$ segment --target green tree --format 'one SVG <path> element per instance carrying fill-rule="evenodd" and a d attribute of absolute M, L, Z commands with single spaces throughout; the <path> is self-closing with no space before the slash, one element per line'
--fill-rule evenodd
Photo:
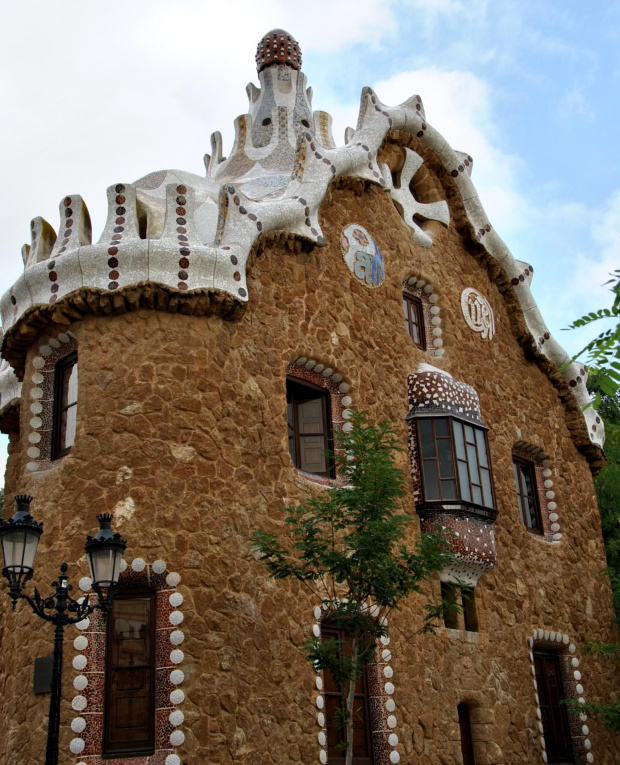
<path fill-rule="evenodd" d="M 600 372 L 593 372 L 588 379 L 588 388 L 599 400 L 598 411 L 604 419 L 606 432 L 605 446 L 606 464 L 596 477 L 594 482 L 601 519 L 603 536 L 605 544 L 609 575 L 611 579 L 614 596 L 614 604 L 620 627 L 620 392 L 616 391 L 615 395 L 610 396 L 603 392 L 600 382 Z"/>
<path fill-rule="evenodd" d="M 591 341 L 575 356 L 573 360 L 587 354 L 586 364 L 591 372 L 596 372 L 598 376 L 598 388 L 594 405 L 597 410 L 601 396 L 616 397 L 620 387 L 620 321 L 610 328 L 600 333 Z M 591 325 L 597 322 L 613 319 L 620 319 L 620 268 L 610 274 L 612 278 L 606 283 L 611 285 L 610 290 L 614 298 L 611 308 L 602 308 L 585 315 L 570 325 L 569 330 Z"/>
<path fill-rule="evenodd" d="M 395 452 L 400 451 L 392 424 L 385 420 L 375 424 L 363 412 L 353 414 L 351 433 L 336 433 L 336 451 L 330 454 L 340 476 L 346 480 L 346 486 L 333 488 L 295 507 L 283 507 L 293 544 L 273 533 L 262 530 L 255 531 L 250 539 L 274 579 L 296 578 L 328 609 L 330 623 L 347 633 L 346 647 L 334 639 L 324 640 L 315 637 L 305 643 L 306 657 L 316 668 L 328 671 L 344 690 L 342 707 L 338 715 L 345 734 L 341 748 L 346 750 L 346 765 L 352 764 L 353 706 L 356 681 L 374 661 L 377 639 L 388 634 L 387 617 L 409 594 L 421 592 L 424 584 L 433 574 L 446 566 L 451 560 L 443 534 L 438 531 L 425 533 L 411 550 L 404 544 L 413 519 L 400 511 L 398 500 L 405 495 L 405 477 L 394 461 Z M 423 630 L 432 629 L 434 622 L 443 612 L 442 604 L 434 605 L 427 602 Z"/>
<path fill-rule="evenodd" d="M 615 326 L 601 333 L 584 348 L 575 358 L 587 353 L 588 379 L 588 388 L 594 395 L 594 406 L 604 419 L 606 432 L 605 449 L 607 463 L 595 479 L 595 487 L 600 514 L 608 567 L 606 572 L 610 579 L 617 621 L 620 627 L 620 321 Z M 610 703 L 588 703 L 581 705 L 573 700 L 566 703 L 575 711 L 584 712 L 601 720 L 608 729 L 616 732 L 620 731 L 620 694 Z M 620 318 L 620 270 L 615 270 L 609 282 L 614 299 L 611 309 L 600 309 L 583 317 L 572 324 L 571 329 L 588 325 L 600 320 Z M 601 656 L 617 663 L 620 659 L 620 645 L 591 642 L 584 647 L 584 653 Z"/>

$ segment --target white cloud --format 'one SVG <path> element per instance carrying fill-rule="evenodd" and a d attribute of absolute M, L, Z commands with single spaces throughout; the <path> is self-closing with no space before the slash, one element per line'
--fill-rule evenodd
<path fill-rule="evenodd" d="M 575 88 L 566 93 L 561 100 L 558 107 L 558 112 L 561 117 L 568 118 L 575 116 L 581 117 L 585 117 L 591 120 L 594 116 L 592 109 L 585 96 L 583 90 L 579 88 Z"/>
<path fill-rule="evenodd" d="M 410 0 L 410 4 L 415 8 L 438 13 L 453 13 L 464 10 L 463 4 L 458 0 Z"/>
<path fill-rule="evenodd" d="M 388 80 L 376 82 L 375 89 L 381 101 L 390 105 L 400 104 L 413 94 L 421 95 L 428 122 L 443 135 L 452 148 L 470 154 L 474 160 L 472 179 L 491 222 L 502 237 L 517 233 L 527 222 L 527 204 L 518 187 L 518 174 L 522 160 L 502 149 L 499 142 L 499 133 L 495 119 L 492 93 L 487 83 L 479 77 L 468 71 L 443 71 L 433 66 L 398 74 Z"/>

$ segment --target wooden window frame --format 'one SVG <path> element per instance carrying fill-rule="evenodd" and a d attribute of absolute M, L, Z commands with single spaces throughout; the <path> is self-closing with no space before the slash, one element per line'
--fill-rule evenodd
<path fill-rule="evenodd" d="M 539 699 L 539 706 L 542 716 L 541 720 L 543 727 L 549 765 L 573 765 L 576 761 L 567 708 L 562 702 L 567 698 L 564 692 L 564 674 L 562 668 L 561 656 L 557 651 L 540 649 L 535 646 L 533 650 L 534 662 L 534 669 Z M 552 722 L 554 716 L 550 713 L 551 703 L 546 672 L 540 670 L 540 663 L 550 661 L 554 664 L 556 686 L 559 690 L 559 702 L 555 707 L 556 712 L 560 719 L 559 726 L 556 727 L 557 720 Z M 559 752 L 562 756 L 556 758 L 555 750 L 557 743 L 560 739 L 564 744 L 565 752 Z M 559 733 L 561 739 L 557 738 Z M 562 730 L 558 731 L 558 727 Z"/>
<path fill-rule="evenodd" d="M 515 477 L 517 496 L 517 500 L 520 512 L 522 523 L 529 532 L 538 536 L 544 536 L 545 533 L 538 494 L 538 485 L 536 471 L 536 466 L 534 462 L 525 458 L 512 454 L 512 460 Z M 525 517 L 523 503 L 523 497 L 530 499 L 530 495 L 524 490 L 523 479 L 521 472 L 522 468 L 528 471 L 532 485 L 532 499 L 534 507 L 534 514 L 537 526 L 529 525 Z"/>
<path fill-rule="evenodd" d="M 313 434 L 322 435 L 324 442 L 324 451 L 333 451 L 333 434 L 330 391 L 311 382 L 287 374 L 286 381 L 286 395 L 288 408 L 290 390 L 289 385 L 308 389 L 313 392 L 318 393 L 323 403 L 323 424 L 324 430 L 323 434 Z M 336 477 L 334 463 L 328 463 L 326 471 L 310 473 L 301 467 L 301 449 L 296 400 L 291 395 L 293 410 L 293 436 L 294 456 L 291 455 L 295 468 L 309 475 L 316 475 L 332 479 Z M 287 418 L 287 437 L 288 430 L 291 426 Z"/>
<path fill-rule="evenodd" d="M 473 741 L 470 712 L 469 705 L 462 703 L 457 706 L 460 734 L 461 750 L 463 765 L 475 765 Z"/>
<path fill-rule="evenodd" d="M 368 757 L 353 757 L 352 765 L 374 765 L 374 758 L 372 734 L 372 724 L 369 687 L 368 678 L 368 670 L 366 669 L 361 679 L 363 688 L 365 721 L 366 723 L 364 731 L 365 735 L 366 745 L 369 755 Z M 321 640 L 335 638 L 338 642 L 346 641 L 347 636 L 346 631 L 331 624 L 327 623 L 321 626 Z M 342 690 L 338 692 L 331 692 L 327 690 L 327 685 L 325 682 L 323 693 L 326 701 L 325 706 L 326 729 L 329 730 L 328 706 L 327 701 L 328 697 L 339 697 L 342 703 L 344 694 Z M 328 755 L 328 761 L 338 763 L 345 760 L 346 753 L 343 751 L 341 756 Z"/>
<path fill-rule="evenodd" d="M 77 351 L 74 351 L 58 361 L 54 368 L 54 388 L 51 448 L 51 459 L 55 460 L 65 456 L 70 452 L 73 445 L 63 448 L 61 446 L 64 433 L 63 432 L 62 417 L 63 413 L 73 407 L 77 407 L 77 400 L 67 406 L 63 406 L 63 393 L 66 379 L 78 362 L 78 358 Z M 79 377 L 78 379 L 78 391 L 79 389 Z"/>
<path fill-rule="evenodd" d="M 447 603 L 443 615 L 445 629 L 462 630 L 468 632 L 477 633 L 479 630 L 474 588 L 461 586 L 451 582 L 441 582 L 441 592 L 442 602 Z"/>
<path fill-rule="evenodd" d="M 132 748 L 128 745 L 124 747 L 118 744 L 110 745 L 108 738 L 113 699 L 110 688 L 112 674 L 110 663 L 113 652 L 112 619 L 110 614 L 107 621 L 105 637 L 106 652 L 105 667 L 105 679 L 104 712 L 102 746 L 102 758 L 107 759 L 113 759 L 154 755 L 156 740 L 155 720 L 156 704 L 156 668 L 157 594 L 155 590 L 143 588 L 142 589 L 122 590 L 115 595 L 112 607 L 116 601 L 150 597 L 151 603 L 150 634 L 149 638 L 150 652 L 149 673 L 150 691 L 148 715 L 149 719 L 149 744 L 138 748 Z"/>
<path fill-rule="evenodd" d="M 447 582 L 441 582 L 441 590 L 442 602 L 447 604 L 444 608 L 443 615 L 444 625 L 446 629 L 459 629 L 458 608 L 458 601 L 460 598 L 460 593 L 458 585 Z"/>
<path fill-rule="evenodd" d="M 496 509 L 496 499 L 491 458 L 488 439 L 488 428 L 448 414 L 441 414 L 415 418 L 419 468 L 423 502 L 431 504 L 457 502 L 463 502 L 486 511 L 492 511 Z M 477 438 L 475 446 L 478 472 L 488 469 L 491 495 L 491 505 L 487 505 L 473 501 L 473 485 L 479 486 L 484 500 L 483 484 L 472 483 L 471 467 L 466 449 L 466 459 L 462 460 L 457 457 L 455 446 L 454 427 L 455 423 L 463 428 L 465 438 L 464 426 L 468 425 L 475 431 L 481 432 L 484 440 L 488 467 L 481 467 Z M 448 420 L 448 436 L 440 436 L 440 440 L 449 438 L 453 472 L 451 478 L 440 478 L 439 459 L 437 447 L 436 420 Z M 436 462 L 440 495 L 438 499 L 428 499 L 424 464 L 425 460 Z M 435 448 L 435 458 L 423 457 L 420 424 L 422 420 L 430 421 L 432 425 L 433 441 Z M 458 466 L 459 461 L 467 466 L 468 484 L 471 499 L 464 499 Z M 442 481 L 454 480 L 456 491 L 456 497 L 443 497 Z"/>
<path fill-rule="evenodd" d="M 479 625 L 476 604 L 475 591 L 473 587 L 461 587 L 461 594 L 463 611 L 464 627 L 465 631 L 478 633 L 479 629 Z"/>
<path fill-rule="evenodd" d="M 403 291 L 403 305 L 405 316 L 405 320 L 408 333 L 414 344 L 422 351 L 426 351 L 427 347 L 426 336 L 426 331 L 424 317 L 424 306 L 421 298 L 411 295 Z M 415 339 L 414 326 L 418 331 L 418 340 Z"/>

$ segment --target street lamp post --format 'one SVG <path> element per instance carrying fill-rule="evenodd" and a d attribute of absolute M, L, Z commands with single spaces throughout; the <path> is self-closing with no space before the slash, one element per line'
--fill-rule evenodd
<path fill-rule="evenodd" d="M 88 594 L 80 602 L 68 595 L 73 588 L 68 584 L 67 563 L 61 563 L 57 581 L 52 582 L 53 594 L 43 598 L 35 587 L 33 598 L 24 592 L 24 586 L 33 576 L 34 559 L 40 537 L 43 532 L 43 524 L 34 520 L 30 514 L 31 495 L 16 495 L 16 513 L 7 521 L 0 520 L 0 535 L 4 564 L 2 574 L 8 581 L 13 610 L 20 599 L 26 600 L 36 615 L 55 625 L 52 677 L 48 731 L 45 765 L 57 765 L 58 760 L 63 646 L 63 633 L 66 626 L 80 622 L 96 610 L 101 610 L 105 618 L 110 609 L 119 578 L 121 559 L 127 543 L 111 530 L 112 515 L 106 514 L 96 516 L 100 527 L 95 537 L 87 536 L 85 549 L 91 575 L 93 589 L 98 597 L 98 602 L 90 603 Z"/>

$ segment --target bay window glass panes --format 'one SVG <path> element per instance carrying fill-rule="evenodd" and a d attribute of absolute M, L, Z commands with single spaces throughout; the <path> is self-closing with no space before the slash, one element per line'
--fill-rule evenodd
<path fill-rule="evenodd" d="M 494 507 L 491 467 L 489 457 L 485 431 L 481 428 L 450 417 L 421 417 L 416 420 L 425 501 L 443 501 L 459 499 L 490 508 Z"/>

